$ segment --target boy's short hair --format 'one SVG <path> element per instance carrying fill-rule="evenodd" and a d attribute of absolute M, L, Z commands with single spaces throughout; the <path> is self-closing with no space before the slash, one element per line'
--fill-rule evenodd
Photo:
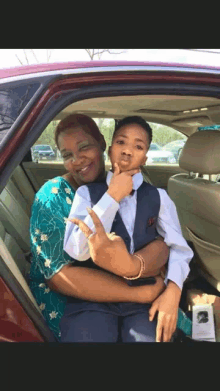
<path fill-rule="evenodd" d="M 139 125 L 147 132 L 149 139 L 149 145 L 151 144 L 152 138 L 152 129 L 148 123 L 140 116 L 128 116 L 130 117 L 126 117 L 121 120 L 117 121 L 115 125 L 115 128 L 112 139 L 114 138 L 117 131 L 122 127 L 126 125 L 134 124 L 138 124 Z"/>

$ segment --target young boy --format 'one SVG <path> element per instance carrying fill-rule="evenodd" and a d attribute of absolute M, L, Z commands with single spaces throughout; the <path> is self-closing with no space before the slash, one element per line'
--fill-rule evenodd
<path fill-rule="evenodd" d="M 112 171 L 107 172 L 106 183 L 93 183 L 80 187 L 76 192 L 70 214 L 68 219 L 77 218 L 82 220 L 94 231 L 93 222 L 86 209 L 92 207 L 100 219 L 107 233 L 114 232 L 123 238 L 128 250 L 132 254 L 148 243 L 155 239 L 158 234 L 162 236 L 170 249 L 170 254 L 165 284 L 168 279 L 175 282 L 181 290 L 189 271 L 189 262 L 194 254 L 183 238 L 175 206 L 165 191 L 144 182 L 141 172 L 132 176 L 133 190 L 128 195 L 128 188 L 121 180 L 120 173 L 139 168 L 145 164 L 147 159 L 146 155 L 152 140 L 152 130 L 145 120 L 140 117 L 127 117 L 118 122 L 113 137 L 111 146 L 108 151 L 112 166 Z M 78 226 L 68 221 L 64 239 L 64 249 L 70 256 L 79 261 L 87 261 L 90 257 L 89 248 L 87 239 Z"/>

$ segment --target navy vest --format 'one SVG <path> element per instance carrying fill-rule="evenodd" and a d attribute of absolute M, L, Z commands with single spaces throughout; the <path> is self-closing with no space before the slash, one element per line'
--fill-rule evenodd
<path fill-rule="evenodd" d="M 135 223 L 133 237 L 135 251 L 139 250 L 147 244 L 154 240 L 158 234 L 156 230 L 156 224 L 159 212 L 160 206 L 160 197 L 157 188 L 145 182 L 144 181 L 137 191 L 137 205 Z M 129 252 L 130 252 L 130 244 L 131 240 L 126 228 L 120 215 L 117 211 L 112 227 L 111 232 L 114 232 L 123 239 Z M 108 189 L 106 182 L 101 182 L 97 183 L 93 183 L 87 184 L 91 199 L 92 207 L 97 203 Z"/>
<path fill-rule="evenodd" d="M 133 237 L 135 251 L 137 251 L 155 239 L 158 234 L 156 230 L 156 224 L 160 207 L 160 197 L 157 188 L 145 182 L 144 181 L 137 191 L 137 206 L 135 223 Z M 111 231 L 122 237 L 126 245 L 128 252 L 130 252 L 130 237 L 119 213 L 117 212 L 113 223 Z M 92 207 L 97 203 L 108 189 L 106 182 L 100 182 L 94 183 L 87 184 L 91 199 Z M 74 265 L 80 267 L 84 267 L 103 270 L 93 262 L 91 258 L 86 261 L 82 262 L 75 260 Z M 72 297 L 68 297 L 68 301 L 75 302 L 82 302 L 83 300 Z M 131 281 L 127 280 L 128 285 L 132 285 Z"/>

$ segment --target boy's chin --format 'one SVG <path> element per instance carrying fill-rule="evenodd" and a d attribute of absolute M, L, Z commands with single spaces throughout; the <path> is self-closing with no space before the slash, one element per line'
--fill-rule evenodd
<path fill-rule="evenodd" d="M 136 169 L 140 169 L 140 167 L 134 167 L 126 164 L 122 164 L 118 163 L 118 164 L 120 171 L 120 172 L 124 172 Z M 113 167 L 113 172 L 115 169 L 113 165 Z"/>

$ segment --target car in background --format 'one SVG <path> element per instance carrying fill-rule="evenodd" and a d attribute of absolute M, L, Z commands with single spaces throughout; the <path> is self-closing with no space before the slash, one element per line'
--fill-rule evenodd
<path fill-rule="evenodd" d="M 164 152 L 171 152 L 175 159 L 175 162 L 178 162 L 180 153 L 181 153 L 182 149 L 185 144 L 186 140 L 178 140 L 171 142 L 167 144 L 162 148 Z"/>
<path fill-rule="evenodd" d="M 166 151 L 163 150 L 161 146 L 160 146 L 156 143 L 151 143 L 147 156 L 148 158 L 147 163 L 161 163 L 159 162 L 168 163 L 176 163 L 176 160 L 172 152 Z"/>
<path fill-rule="evenodd" d="M 48 160 L 54 160 L 56 156 L 55 153 L 50 145 L 45 145 L 41 144 L 43 145 L 35 145 L 32 149 L 32 155 L 33 161 L 43 160 L 47 159 Z"/>

